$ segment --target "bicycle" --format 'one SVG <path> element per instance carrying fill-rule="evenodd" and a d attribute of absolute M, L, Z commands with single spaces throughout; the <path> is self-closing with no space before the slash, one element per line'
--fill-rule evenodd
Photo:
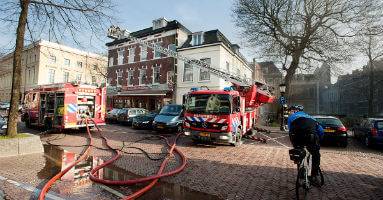
<path fill-rule="evenodd" d="M 305 147 L 303 148 L 298 148 L 290 149 L 289 151 L 290 159 L 294 161 L 294 163 L 298 165 L 297 166 L 298 171 L 296 185 L 296 196 L 297 200 L 302 199 L 306 200 L 311 186 L 311 181 L 312 159 L 312 155 L 308 152 L 306 148 Z M 319 168 L 318 172 L 320 177 L 320 180 L 319 187 L 323 186 L 324 182 L 324 178 L 320 168 Z"/>

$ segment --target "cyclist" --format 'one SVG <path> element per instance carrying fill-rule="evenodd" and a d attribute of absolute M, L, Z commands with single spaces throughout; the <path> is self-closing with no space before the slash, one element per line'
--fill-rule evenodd
<path fill-rule="evenodd" d="M 305 145 L 307 149 L 312 155 L 312 171 L 311 175 L 312 179 L 312 183 L 315 185 L 319 185 L 319 181 L 318 177 L 320 161 L 320 147 L 319 140 L 323 139 L 324 133 L 323 129 L 317 122 L 315 118 L 303 112 L 303 106 L 299 105 L 294 105 L 288 108 L 288 110 L 290 115 L 288 119 L 288 124 L 290 140 L 295 148 L 301 148 Z"/>

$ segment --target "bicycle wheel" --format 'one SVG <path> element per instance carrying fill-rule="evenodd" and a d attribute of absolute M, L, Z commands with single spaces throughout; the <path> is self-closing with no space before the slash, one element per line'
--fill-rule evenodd
<path fill-rule="evenodd" d="M 324 177 L 322 172 L 320 168 L 319 167 L 318 173 L 319 171 L 320 179 L 320 186 L 323 186 L 324 184 Z"/>
<path fill-rule="evenodd" d="M 308 179 L 306 180 L 306 169 L 304 168 L 300 168 L 298 172 L 296 184 L 296 199 L 299 200 L 305 200 L 307 199 L 307 195 L 309 191 L 309 187 L 307 187 L 306 181 L 309 181 Z"/>

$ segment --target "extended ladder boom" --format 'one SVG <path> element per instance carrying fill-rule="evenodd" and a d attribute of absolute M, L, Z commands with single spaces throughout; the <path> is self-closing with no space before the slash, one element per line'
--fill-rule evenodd
<path fill-rule="evenodd" d="M 185 56 L 181 55 L 174 51 L 157 45 L 156 44 L 147 42 L 133 36 L 129 35 L 128 38 L 143 46 L 152 48 L 153 49 L 169 56 L 183 61 L 188 64 L 192 65 L 193 67 L 197 67 L 206 70 L 215 75 L 225 80 L 233 83 L 240 86 L 250 86 L 254 84 L 256 83 L 254 82 L 253 82 L 249 79 L 242 79 L 242 78 L 232 74 L 222 71 L 218 69 L 214 68 L 209 64 L 200 60 L 195 59 L 191 59 Z"/>

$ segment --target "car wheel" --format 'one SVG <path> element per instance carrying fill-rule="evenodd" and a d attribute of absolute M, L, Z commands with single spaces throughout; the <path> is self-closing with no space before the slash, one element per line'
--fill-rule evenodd
<path fill-rule="evenodd" d="M 182 133 L 183 131 L 183 126 L 182 125 L 178 125 L 177 128 L 177 133 Z"/>
<path fill-rule="evenodd" d="M 364 140 L 364 143 L 366 147 L 371 147 L 372 146 L 371 141 L 371 140 L 367 135 Z"/>
<path fill-rule="evenodd" d="M 341 144 L 342 147 L 347 147 L 348 143 L 347 138 L 345 138 L 345 139 Z"/>

